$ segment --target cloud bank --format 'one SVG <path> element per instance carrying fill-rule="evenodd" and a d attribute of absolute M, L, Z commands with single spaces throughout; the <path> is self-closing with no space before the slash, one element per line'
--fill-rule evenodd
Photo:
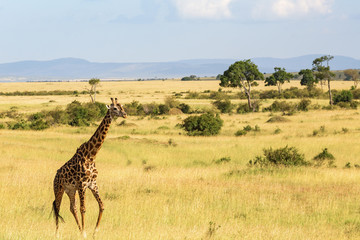
<path fill-rule="evenodd" d="M 231 18 L 232 16 L 229 5 L 233 0 L 174 0 L 175 5 L 179 14 L 182 18 L 197 19 L 224 19 Z"/>
<path fill-rule="evenodd" d="M 275 0 L 271 1 L 259 1 L 256 5 L 253 10 L 253 17 L 262 19 L 266 18 L 267 19 L 278 19 L 297 18 L 307 16 L 313 14 L 317 15 L 319 14 L 324 15 L 332 13 L 332 7 L 334 0 Z"/>

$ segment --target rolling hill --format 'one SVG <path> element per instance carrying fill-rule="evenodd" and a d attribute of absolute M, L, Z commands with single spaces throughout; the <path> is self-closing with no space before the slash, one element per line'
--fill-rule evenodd
<path fill-rule="evenodd" d="M 142 78 L 146 79 L 157 78 L 176 78 L 190 75 L 205 76 L 215 76 L 222 73 L 234 62 L 243 59 L 203 59 L 185 60 L 169 62 L 120 63 L 98 63 L 76 58 L 63 58 L 46 61 L 25 61 L 0 64 L 0 81 L 44 81 L 49 80 L 51 81 L 62 80 L 98 78 L 105 79 L 135 79 Z M 272 73 L 274 67 L 283 67 L 290 72 L 296 72 L 303 68 L 311 68 L 312 60 L 323 55 L 317 54 L 284 59 L 276 58 L 254 58 L 251 60 L 258 65 L 260 70 L 265 73 Z M 337 56 L 330 62 L 332 70 L 342 70 L 350 68 L 360 69 L 360 60 L 344 56 Z"/>

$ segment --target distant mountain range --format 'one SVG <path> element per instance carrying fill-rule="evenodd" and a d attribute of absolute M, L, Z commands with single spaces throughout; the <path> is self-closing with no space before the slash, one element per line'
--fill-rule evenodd
<path fill-rule="evenodd" d="M 63 58 L 49 61 L 25 61 L 0 64 L 0 81 L 48 81 L 80 79 L 89 79 L 94 77 L 102 79 L 130 79 L 175 78 L 192 75 L 201 76 L 215 76 L 223 73 L 233 62 L 244 59 L 200 59 L 165 62 L 124 63 L 102 63 L 90 62 L 86 60 L 73 58 Z M 307 55 L 298 57 L 282 59 L 278 58 L 252 58 L 252 61 L 258 65 L 261 72 L 268 73 L 272 73 L 275 67 L 283 67 L 289 72 L 297 72 L 302 69 L 311 68 L 313 59 L 323 55 L 318 54 L 316 55 Z M 335 56 L 330 65 L 332 70 L 342 70 L 350 68 L 360 69 L 360 60 L 344 56 Z"/>

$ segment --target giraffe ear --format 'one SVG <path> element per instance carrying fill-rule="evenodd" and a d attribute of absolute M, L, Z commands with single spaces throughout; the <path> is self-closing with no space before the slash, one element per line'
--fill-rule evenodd
<path fill-rule="evenodd" d="M 106 105 L 107 109 L 110 109 L 109 105 Z"/>

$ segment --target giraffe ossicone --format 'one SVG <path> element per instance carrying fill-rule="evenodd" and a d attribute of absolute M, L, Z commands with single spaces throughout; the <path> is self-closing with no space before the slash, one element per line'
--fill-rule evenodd
<path fill-rule="evenodd" d="M 112 105 L 107 106 L 108 110 L 104 118 L 91 138 L 77 149 L 73 157 L 60 168 L 57 171 L 54 181 L 54 189 L 55 199 L 53 202 L 53 209 L 55 217 L 56 227 L 56 236 L 58 236 L 59 220 L 63 220 L 59 213 L 62 199 L 64 192 L 67 194 L 70 200 L 70 210 L 74 217 L 77 225 L 83 236 L 87 236 L 84 229 L 85 215 L 85 191 L 88 187 L 92 192 L 99 205 L 99 213 L 94 234 L 98 231 L 103 211 L 104 211 L 104 205 L 99 195 L 99 192 L 96 180 L 97 178 L 98 172 L 95 166 L 95 161 L 96 155 L 100 149 L 104 141 L 112 121 L 114 118 L 121 117 L 126 118 L 127 115 L 122 105 L 117 102 L 117 98 L 111 98 Z M 76 209 L 75 196 L 78 191 L 80 202 L 81 224 L 80 224 Z"/>

